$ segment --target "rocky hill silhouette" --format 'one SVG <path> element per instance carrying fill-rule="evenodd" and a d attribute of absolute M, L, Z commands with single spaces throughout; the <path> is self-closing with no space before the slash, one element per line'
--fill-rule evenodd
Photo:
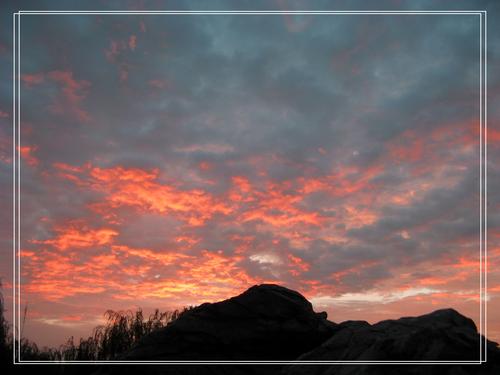
<path fill-rule="evenodd" d="M 325 312 L 315 313 L 310 302 L 297 292 L 277 285 L 264 284 L 252 287 L 238 296 L 216 303 L 206 303 L 186 312 L 171 324 L 145 337 L 133 348 L 121 356 L 120 360 L 135 361 L 215 360 L 320 361 L 479 361 L 480 336 L 473 321 L 452 309 L 439 310 L 423 316 L 388 320 L 371 325 L 364 321 L 347 321 L 339 324 L 329 321 Z M 317 365 L 293 364 L 268 366 L 258 365 L 195 365 L 191 366 L 159 365 L 141 366 L 140 370 L 134 367 L 126 366 L 102 368 L 100 373 L 108 373 L 189 374 L 283 374 L 291 375 L 376 374 L 447 374 L 451 375 L 474 374 L 500 374 L 500 351 L 496 343 L 487 341 L 488 364 L 438 365 Z"/>
<path fill-rule="evenodd" d="M 240 295 L 218 303 L 205 303 L 189 311 L 168 326 L 153 333 L 145 338 L 123 357 L 127 360 L 136 360 L 146 358 L 153 360 L 162 359 L 193 360 L 291 360 L 316 347 L 333 335 L 335 325 L 326 319 L 326 313 L 315 313 L 310 302 L 297 292 L 275 285 L 262 285 L 253 287 Z"/>

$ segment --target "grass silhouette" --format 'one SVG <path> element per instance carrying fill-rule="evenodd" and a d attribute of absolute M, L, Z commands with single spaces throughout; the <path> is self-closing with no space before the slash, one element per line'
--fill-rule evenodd
<path fill-rule="evenodd" d="M 131 348 L 143 337 L 154 331 L 164 327 L 177 319 L 184 313 L 193 307 L 183 308 L 184 309 L 163 312 L 157 309 L 146 318 L 141 308 L 134 311 L 129 310 L 123 311 L 117 311 L 109 310 L 105 312 L 106 323 L 94 328 L 91 336 L 85 339 L 81 338 L 78 343 L 75 343 L 74 337 L 70 337 L 66 342 L 58 348 L 39 348 L 36 343 L 22 336 L 15 346 L 20 348 L 20 360 L 72 361 L 90 361 L 114 359 Z M 12 361 L 13 345 L 14 345 L 9 325 L 4 316 L 4 302 L 2 293 L 0 292 L 0 361 L 4 365 Z"/>
<path fill-rule="evenodd" d="M 85 339 L 80 339 L 79 343 L 75 345 L 73 337 L 72 337 L 56 351 L 50 355 L 50 359 L 59 361 L 80 360 L 109 360 L 117 357 L 131 348 L 144 336 L 167 325 L 176 319 L 189 309 L 178 310 L 162 312 L 157 309 L 145 319 L 142 309 L 138 308 L 135 312 L 129 310 L 125 311 L 116 311 L 108 310 L 105 314 L 107 321 L 105 325 L 96 327 L 93 331 L 93 335 Z"/>

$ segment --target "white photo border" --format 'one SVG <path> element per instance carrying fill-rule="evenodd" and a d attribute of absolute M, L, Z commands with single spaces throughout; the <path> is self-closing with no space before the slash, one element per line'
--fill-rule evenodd
<path fill-rule="evenodd" d="M 98 10 L 94 11 L 38 10 L 20 10 L 12 14 L 13 40 L 12 48 L 13 68 L 13 139 L 12 159 L 13 163 L 13 276 L 13 364 L 39 364 L 116 365 L 120 364 L 131 365 L 143 364 L 158 365 L 232 365 L 236 364 L 247 365 L 298 365 L 302 364 L 315 365 L 439 365 L 464 364 L 481 364 L 487 362 L 487 197 L 487 10 L 444 10 L 432 11 L 428 10 L 406 11 L 397 10 L 383 11 L 277 11 L 273 10 L 267 11 L 250 10 L 246 11 L 131 11 L 108 11 Z M 479 360 L 447 361 L 424 361 L 384 360 L 368 361 L 338 360 L 316 361 L 307 360 L 301 361 L 268 360 L 262 361 L 237 360 L 183 361 L 171 360 L 147 361 L 120 361 L 116 360 L 80 361 L 56 361 L 22 360 L 17 328 L 21 320 L 21 277 L 20 218 L 21 196 L 20 191 L 21 157 L 20 153 L 21 137 L 20 129 L 21 105 L 20 101 L 21 81 L 20 63 L 21 55 L 21 15 L 155 15 L 351 15 L 462 15 L 479 16 L 480 29 L 479 34 L 480 51 L 479 120 L 480 197 L 479 218 L 480 224 L 479 245 L 479 269 L 480 325 Z"/>

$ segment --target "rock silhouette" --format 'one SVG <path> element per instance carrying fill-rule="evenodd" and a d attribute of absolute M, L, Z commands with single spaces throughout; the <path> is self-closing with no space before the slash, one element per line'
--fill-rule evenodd
<path fill-rule="evenodd" d="M 363 321 L 348 321 L 337 325 L 331 338 L 313 350 L 296 358 L 305 361 L 326 361 L 330 360 L 361 361 L 480 361 L 480 336 L 473 321 L 452 309 L 443 309 L 418 317 L 407 317 L 396 320 L 385 320 L 373 325 Z M 500 374 L 500 353 L 496 344 L 488 340 L 487 345 L 488 365 L 472 365 L 400 366 L 396 373 L 403 374 Z M 287 367 L 284 373 L 288 375 L 306 375 L 381 374 L 386 374 L 395 367 L 375 366 L 363 366 L 352 373 L 352 366 L 334 366 L 326 368 L 319 366 L 293 366 Z"/>
<path fill-rule="evenodd" d="M 153 360 L 162 359 L 193 360 L 291 360 L 321 344 L 333 334 L 334 324 L 326 320 L 326 313 L 315 313 L 310 302 L 297 292 L 277 285 L 262 285 L 252 287 L 240 295 L 218 303 L 205 303 L 194 309 L 188 311 L 170 325 L 148 336 L 138 345 L 123 357 L 127 360 L 133 360 L 147 358 Z"/>
<path fill-rule="evenodd" d="M 310 302 L 297 292 L 277 285 L 264 284 L 255 286 L 238 296 L 216 303 L 206 303 L 188 311 L 171 324 L 145 337 L 131 350 L 123 355 L 119 360 L 168 360 L 238 360 L 325 361 L 329 360 L 376 361 L 430 361 L 478 361 L 481 338 L 473 321 L 452 309 L 439 310 L 426 315 L 383 321 L 373 325 L 363 321 L 348 321 L 338 324 L 328 321 L 326 313 L 315 313 Z M 488 364 L 456 365 L 437 364 L 433 365 L 307 365 L 303 364 L 271 365 L 235 365 L 143 366 L 139 369 L 131 366 L 121 366 L 117 369 L 103 368 L 99 373 L 200 374 L 283 374 L 287 375 L 410 374 L 446 374 L 451 375 L 474 374 L 500 374 L 500 351 L 496 343 L 487 341 Z"/>

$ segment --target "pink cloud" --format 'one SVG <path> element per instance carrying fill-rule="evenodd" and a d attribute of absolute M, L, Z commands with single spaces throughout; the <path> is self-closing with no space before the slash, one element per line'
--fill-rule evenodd
<path fill-rule="evenodd" d="M 128 67 L 125 65 L 121 65 L 119 69 L 119 80 L 122 82 L 124 82 L 128 80 L 129 70 L 128 72 Z"/>
<path fill-rule="evenodd" d="M 137 45 L 137 37 L 135 35 L 131 35 L 129 38 L 128 45 L 131 50 L 134 51 Z"/>
<path fill-rule="evenodd" d="M 28 88 L 32 87 L 32 86 L 40 84 L 44 82 L 44 74 L 42 73 L 37 73 L 35 74 L 22 74 L 21 76 L 21 80 Z"/>
<path fill-rule="evenodd" d="M 158 89 L 163 89 L 168 87 L 169 86 L 169 82 L 165 80 L 159 79 L 153 79 L 148 82 L 151 87 Z"/>
<path fill-rule="evenodd" d="M 110 62 L 115 62 L 117 57 L 122 49 L 124 48 L 124 44 L 123 41 L 119 41 L 111 40 L 109 49 L 108 49 L 104 51 L 106 59 Z"/>
<path fill-rule="evenodd" d="M 121 82 L 124 82 L 128 80 L 129 72 L 130 65 L 125 61 L 122 52 L 130 50 L 134 51 L 136 47 L 137 43 L 137 39 L 135 35 L 131 35 L 128 41 L 124 40 L 111 40 L 109 49 L 105 49 L 104 52 L 107 61 L 111 63 L 116 65 L 118 72 L 118 77 Z"/>
<path fill-rule="evenodd" d="M 12 140 L 9 138 L 0 135 L 0 161 L 3 163 L 7 164 L 11 164 L 12 162 Z"/>
<path fill-rule="evenodd" d="M 36 146 L 25 145 L 18 148 L 18 150 L 22 158 L 26 161 L 29 166 L 34 167 L 38 165 L 39 164 L 39 160 L 34 155 L 35 151 L 39 148 Z"/>
<path fill-rule="evenodd" d="M 83 109 L 81 105 L 87 94 L 90 82 L 83 80 L 76 80 L 71 71 L 52 71 L 47 74 L 47 76 L 50 80 L 57 83 L 62 88 L 62 94 L 55 98 L 54 102 L 51 104 L 50 109 L 53 113 L 62 115 L 67 114 L 75 117 L 82 122 L 89 122 L 91 117 L 88 112 Z"/>

